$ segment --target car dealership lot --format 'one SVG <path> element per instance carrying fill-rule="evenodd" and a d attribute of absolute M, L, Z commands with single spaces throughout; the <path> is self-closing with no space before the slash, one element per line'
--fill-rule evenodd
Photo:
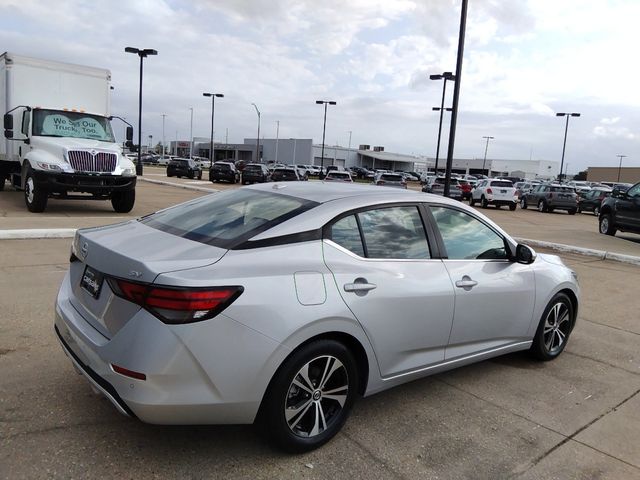
<path fill-rule="evenodd" d="M 59 477 L 101 477 L 288 478 L 295 475 L 311 478 L 640 478 L 640 420 L 637 413 L 640 409 L 639 299 L 631 297 L 628 286 L 640 282 L 640 267 L 574 255 L 562 255 L 566 262 L 578 272 L 583 290 L 578 322 L 565 354 L 552 363 L 536 363 L 523 354 L 510 355 L 408 384 L 360 401 L 342 433 L 320 450 L 301 456 L 286 456 L 269 448 L 250 427 L 166 427 L 146 425 L 120 416 L 107 400 L 95 397 L 85 379 L 75 374 L 52 331 L 52 303 L 67 266 L 70 240 L 2 240 L 0 254 L 0 421 L 1 429 L 0 476 L 8 478 Z M 99 202 L 51 202 L 52 211 L 37 216 L 3 203 L 0 228 L 56 228 L 109 223 L 141 215 L 204 193 L 141 182 L 133 215 L 116 216 Z M 593 223 L 595 237 L 627 245 L 638 254 L 640 246 L 633 240 L 598 235 L 595 217 L 488 209 L 484 211 L 513 235 L 546 240 L 569 228 L 565 243 L 574 244 L 573 237 L 586 238 Z M 11 192 L 22 203 L 21 193 Z"/>

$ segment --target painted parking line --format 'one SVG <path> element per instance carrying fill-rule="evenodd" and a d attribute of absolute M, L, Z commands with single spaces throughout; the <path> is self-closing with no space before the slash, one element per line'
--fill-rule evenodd
<path fill-rule="evenodd" d="M 165 185 L 190 190 L 212 193 L 218 192 L 219 190 L 212 188 L 207 188 L 201 187 L 194 185 L 189 185 L 185 183 L 177 183 L 151 179 L 143 177 L 137 177 L 139 181 L 161 185 Z M 203 183 L 208 183 L 207 181 Z"/>
<path fill-rule="evenodd" d="M 22 229 L 0 230 L 0 240 L 27 239 L 40 239 L 63 238 L 73 238 L 77 229 L 73 228 L 60 228 L 56 229 Z"/>

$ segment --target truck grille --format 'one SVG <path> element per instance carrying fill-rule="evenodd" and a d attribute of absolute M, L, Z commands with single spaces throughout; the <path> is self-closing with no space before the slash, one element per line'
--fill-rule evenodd
<path fill-rule="evenodd" d="M 88 172 L 111 172 L 115 169 L 117 162 L 117 155 L 113 153 L 99 152 L 92 154 L 92 152 L 83 150 L 70 150 L 68 153 L 68 159 L 73 169 L 77 171 Z"/>

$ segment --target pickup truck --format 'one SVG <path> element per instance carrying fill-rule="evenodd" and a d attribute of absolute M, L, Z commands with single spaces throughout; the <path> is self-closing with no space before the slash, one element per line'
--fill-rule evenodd
<path fill-rule="evenodd" d="M 604 199 L 600 207 L 599 222 L 599 229 L 600 233 L 608 235 L 615 235 L 616 231 L 640 233 L 640 182 L 627 189 L 614 188 L 610 196 Z"/>

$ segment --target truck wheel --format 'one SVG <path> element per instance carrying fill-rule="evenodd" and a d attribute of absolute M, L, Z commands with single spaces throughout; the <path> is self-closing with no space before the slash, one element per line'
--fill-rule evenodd
<path fill-rule="evenodd" d="M 122 191 L 118 192 L 114 192 L 111 197 L 111 202 L 114 210 L 119 213 L 127 213 L 131 211 L 134 205 L 135 201 L 135 190 L 130 190 Z"/>
<path fill-rule="evenodd" d="M 609 235 L 614 236 L 617 230 L 610 214 L 606 213 L 601 215 L 599 221 L 599 230 L 601 234 Z"/>
<path fill-rule="evenodd" d="M 27 168 L 25 176 L 25 181 L 24 196 L 26 205 L 29 211 L 35 213 L 39 213 L 44 211 L 46 207 L 48 199 L 48 193 L 46 190 L 37 187 L 33 175 L 31 168 Z"/>

